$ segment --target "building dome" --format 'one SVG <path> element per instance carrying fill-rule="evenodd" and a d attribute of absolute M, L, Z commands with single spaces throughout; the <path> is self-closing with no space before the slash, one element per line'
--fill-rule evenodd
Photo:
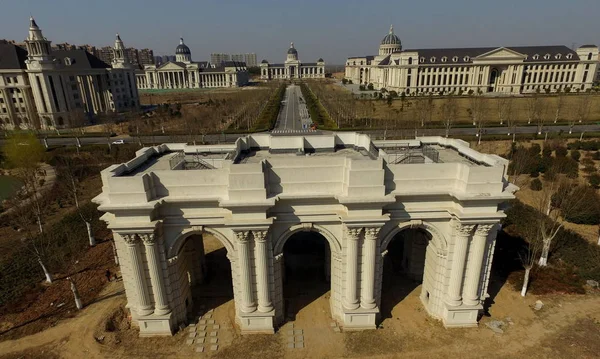
<path fill-rule="evenodd" d="M 298 53 L 294 46 L 294 45 L 292 41 L 290 48 L 288 50 L 287 54 L 293 55 L 297 55 Z"/>
<path fill-rule="evenodd" d="M 178 54 L 185 55 L 191 55 L 191 51 L 188 46 L 184 44 L 184 42 L 183 38 L 180 38 L 180 44 L 177 46 L 176 51 L 176 55 L 180 55 Z"/>
<path fill-rule="evenodd" d="M 323 62 L 325 61 L 321 58 L 320 58 L 316 61 L 319 62 Z"/>
<path fill-rule="evenodd" d="M 395 53 L 402 52 L 402 46 L 400 38 L 394 34 L 393 27 L 394 26 L 390 26 L 390 30 L 388 34 L 382 39 L 379 49 L 379 56 L 386 56 Z"/>
<path fill-rule="evenodd" d="M 263 64 L 268 64 L 268 61 L 265 59 L 264 59 L 260 62 Z"/>
<path fill-rule="evenodd" d="M 399 37 L 395 35 L 393 30 L 393 26 L 391 26 L 388 35 L 385 36 L 381 42 L 381 45 L 401 45 L 401 41 Z"/>

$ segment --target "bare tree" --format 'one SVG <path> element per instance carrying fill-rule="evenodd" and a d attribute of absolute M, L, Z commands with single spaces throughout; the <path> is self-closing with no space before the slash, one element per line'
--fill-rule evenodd
<path fill-rule="evenodd" d="M 555 122 L 556 124 L 563 114 L 564 109 L 565 105 L 565 99 L 566 93 L 562 91 L 558 90 L 556 96 L 554 100 L 554 124 Z"/>
<path fill-rule="evenodd" d="M 445 128 L 445 138 L 449 137 L 449 133 L 455 120 L 458 115 L 458 109 L 457 102 L 452 94 L 446 96 L 440 108 L 440 118 L 441 118 Z"/>
<path fill-rule="evenodd" d="M 79 187 L 78 185 L 80 176 L 79 175 L 77 166 L 74 164 L 72 159 L 65 156 L 63 156 L 58 159 L 58 169 L 62 180 L 60 182 L 72 196 L 78 213 L 85 225 L 87 230 L 89 245 L 92 247 L 96 245 L 96 240 L 93 234 L 92 227 L 92 216 L 85 213 L 81 207 L 79 197 Z"/>
<path fill-rule="evenodd" d="M 535 120 L 536 122 L 537 129 L 537 133 L 539 136 L 542 132 L 544 125 L 548 112 L 548 108 L 547 99 L 545 98 L 541 98 L 538 100 L 539 106 L 538 104 L 539 109 L 537 111 Z"/>
<path fill-rule="evenodd" d="M 70 287 L 74 297 L 75 304 L 77 309 L 80 310 L 83 308 L 83 305 L 79 294 L 74 281 L 72 278 L 73 277 L 67 277 L 67 279 L 70 283 Z"/>
<path fill-rule="evenodd" d="M 500 125 L 503 125 L 505 120 L 507 120 L 508 112 L 513 110 L 512 109 L 513 103 L 513 98 L 509 96 L 505 96 L 498 98 L 496 103 L 497 107 L 497 111 Z"/>
<path fill-rule="evenodd" d="M 507 135 L 512 135 L 512 142 L 514 143 L 516 140 L 516 135 L 518 120 L 518 113 L 515 107 L 515 98 L 511 97 L 512 98 L 507 98 L 505 103 L 503 107 L 504 117 L 508 130 Z"/>
<path fill-rule="evenodd" d="M 525 234 L 528 243 L 526 247 L 519 253 L 519 257 L 522 264 L 525 270 L 524 272 L 523 283 L 521 290 L 520 296 L 525 297 L 529 287 L 530 274 L 540 254 L 542 246 L 542 241 L 540 235 L 540 231 L 537 230 L 538 226 L 529 226 Z"/>
<path fill-rule="evenodd" d="M 577 104 L 576 113 L 579 124 L 580 123 L 588 122 L 587 121 L 590 115 L 592 104 L 592 95 L 589 91 L 587 93 L 579 95 Z"/>
<path fill-rule="evenodd" d="M 526 109 L 527 113 L 528 123 L 529 124 L 536 121 L 539 117 L 539 112 L 541 108 L 541 103 L 539 95 L 539 91 L 535 93 L 526 98 Z"/>

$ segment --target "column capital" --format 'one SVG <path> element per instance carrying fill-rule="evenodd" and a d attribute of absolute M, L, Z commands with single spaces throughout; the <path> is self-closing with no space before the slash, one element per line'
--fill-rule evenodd
<path fill-rule="evenodd" d="M 267 241 L 267 236 L 268 230 L 260 230 L 258 231 L 252 231 L 254 238 L 255 241 L 258 242 L 263 243 Z"/>
<path fill-rule="evenodd" d="M 122 234 L 120 235 L 124 241 L 127 245 L 131 246 L 135 245 L 138 241 L 139 239 L 137 235 L 135 234 Z"/>
<path fill-rule="evenodd" d="M 151 246 L 155 244 L 157 239 L 157 237 L 155 233 L 142 233 L 137 235 L 139 236 L 139 237 L 144 244 L 144 245 L 149 246 Z"/>
<path fill-rule="evenodd" d="M 249 240 L 249 235 L 250 231 L 236 231 L 235 234 L 237 241 L 241 243 L 247 243 Z"/>
<path fill-rule="evenodd" d="M 375 240 L 377 239 L 381 229 L 380 227 L 368 227 L 366 228 L 365 229 L 365 240 Z"/>
<path fill-rule="evenodd" d="M 475 233 L 476 236 L 483 236 L 487 237 L 488 234 L 492 228 L 493 228 L 494 224 L 481 224 L 479 225 L 478 225 L 476 230 Z"/>
<path fill-rule="evenodd" d="M 461 224 L 463 223 L 456 221 L 458 222 L 454 222 L 453 226 L 456 234 L 461 237 L 467 237 L 471 235 L 475 226 L 476 225 L 465 224 Z"/>
<path fill-rule="evenodd" d="M 360 233 L 362 230 L 362 228 L 358 228 L 354 227 L 352 228 L 346 228 L 346 234 L 348 238 L 349 239 L 354 240 L 358 240 L 359 235 L 360 237 Z"/>

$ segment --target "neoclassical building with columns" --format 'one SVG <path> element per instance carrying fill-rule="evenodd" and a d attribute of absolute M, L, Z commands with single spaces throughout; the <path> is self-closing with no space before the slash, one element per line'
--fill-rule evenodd
<path fill-rule="evenodd" d="M 598 58 L 599 50 L 596 45 L 585 45 L 573 50 L 565 46 L 535 46 L 425 49 L 403 49 L 401 40 L 390 26 L 390 30 L 380 43 L 378 55 L 353 57 L 346 59 L 345 78 L 357 84 L 373 84 L 374 89 L 383 89 L 408 94 L 459 94 L 471 92 L 517 94 L 552 91 L 585 91 L 593 87 L 599 62 Z"/>
<path fill-rule="evenodd" d="M 8 43 L 0 43 L 0 127 L 6 129 L 56 129 L 68 127 L 78 127 L 88 123 L 98 114 L 110 112 L 124 112 L 139 109 L 139 98 L 135 80 L 135 70 L 126 52 L 122 39 L 117 34 L 113 50 L 113 62 L 108 64 L 82 49 L 72 50 L 54 50 L 33 17 L 29 20 L 29 32 L 24 48 Z"/>
<path fill-rule="evenodd" d="M 239 87 L 248 84 L 249 78 L 245 62 L 228 61 L 222 63 L 218 66 L 207 62 L 196 62 L 192 61 L 191 50 L 184 42 L 182 37 L 176 49 L 176 61 L 169 61 L 158 66 L 154 65 L 147 65 L 136 73 L 137 85 L 139 89 L 174 89 L 207 88 Z"/>
<path fill-rule="evenodd" d="M 266 60 L 262 60 L 260 67 L 262 80 L 278 80 L 301 79 L 314 79 L 325 78 L 325 63 L 323 59 L 319 58 L 316 63 L 302 63 L 298 57 L 298 52 L 294 46 L 294 43 L 292 42 L 287 52 L 287 56 L 286 60 L 283 64 L 279 63 L 271 64 Z"/>
<path fill-rule="evenodd" d="M 94 199 L 114 236 L 127 298 L 127 307 L 142 336 L 169 335 L 186 322 L 205 296 L 194 294 L 193 288 L 202 282 L 207 272 L 203 237 L 212 236 L 222 243 L 231 269 L 231 279 L 236 319 L 242 333 L 271 333 L 286 321 L 286 304 L 293 300 L 287 291 L 294 275 L 318 267 L 330 293 L 330 315 L 345 330 L 375 329 L 380 318 L 385 276 L 399 274 L 420 283 L 419 296 L 425 311 L 448 327 L 475 327 L 487 290 L 499 221 L 504 217 L 503 204 L 513 198 L 517 187 L 507 182 L 508 161 L 500 157 L 476 152 L 465 141 L 438 137 L 426 137 L 403 141 L 372 141 L 368 135 L 350 132 L 299 136 L 255 134 L 238 139 L 234 145 L 192 146 L 185 144 L 167 144 L 140 149 L 128 163 L 116 164 L 102 171 L 102 193 Z M 314 253 L 316 261 L 305 259 Z M 312 276 L 303 285 L 311 285 Z"/>

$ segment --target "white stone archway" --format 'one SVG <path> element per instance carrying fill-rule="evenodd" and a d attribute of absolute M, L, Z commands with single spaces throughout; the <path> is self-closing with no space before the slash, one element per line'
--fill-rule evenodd
<path fill-rule="evenodd" d="M 193 227 L 185 228 L 178 237 L 174 240 L 172 245 L 167 248 L 167 258 L 170 259 L 176 256 L 179 252 L 184 244 L 188 237 L 194 235 L 201 235 L 204 233 L 208 233 L 212 235 L 220 241 L 224 246 L 229 254 L 234 252 L 234 248 L 233 244 L 228 237 L 218 230 L 214 228 L 204 227 Z"/>
<path fill-rule="evenodd" d="M 431 237 L 425 249 L 425 258 L 424 262 L 420 298 L 422 303 L 429 314 L 437 319 L 441 319 L 443 315 L 444 283 L 448 250 L 448 242 L 442 232 L 434 224 L 419 220 L 412 220 L 414 221 L 402 222 L 392 228 L 382 239 L 380 247 L 380 253 L 378 266 L 379 270 L 379 278 L 377 278 L 378 294 L 378 305 L 381 306 L 383 277 L 383 266 L 385 257 L 388 253 L 387 248 L 396 235 L 406 230 L 416 229 L 420 229 L 428 233 Z"/>
<path fill-rule="evenodd" d="M 230 262 L 232 270 L 232 278 L 235 278 L 235 269 L 234 265 L 235 250 L 233 244 L 226 235 L 217 229 L 199 226 L 195 226 L 183 229 L 170 246 L 166 250 L 169 283 L 171 288 L 171 306 L 176 323 L 182 323 L 187 321 L 187 317 L 193 305 L 192 288 L 195 285 L 201 283 L 207 271 L 205 259 L 204 247 L 204 243 L 188 243 L 191 236 L 200 236 L 200 241 L 203 241 L 202 234 L 211 234 L 222 244 L 227 252 L 227 257 Z M 235 294 L 235 282 L 232 282 L 233 288 Z M 187 251 L 192 253 L 183 253 Z"/>
<path fill-rule="evenodd" d="M 319 234 L 327 241 L 329 249 L 329 254 L 326 265 L 329 269 L 330 289 L 330 305 L 331 315 L 337 319 L 342 319 L 341 306 L 339 305 L 341 301 L 342 284 L 340 279 L 340 275 L 342 270 L 342 245 L 340 240 L 330 231 L 323 226 L 310 223 L 303 223 L 291 226 L 274 240 L 273 249 L 273 275 L 275 283 L 275 299 L 274 303 L 276 316 L 275 317 L 276 323 L 279 325 L 283 323 L 285 318 L 284 287 L 283 281 L 285 273 L 285 268 L 283 250 L 285 244 L 293 235 L 303 232 L 311 232 Z"/>

